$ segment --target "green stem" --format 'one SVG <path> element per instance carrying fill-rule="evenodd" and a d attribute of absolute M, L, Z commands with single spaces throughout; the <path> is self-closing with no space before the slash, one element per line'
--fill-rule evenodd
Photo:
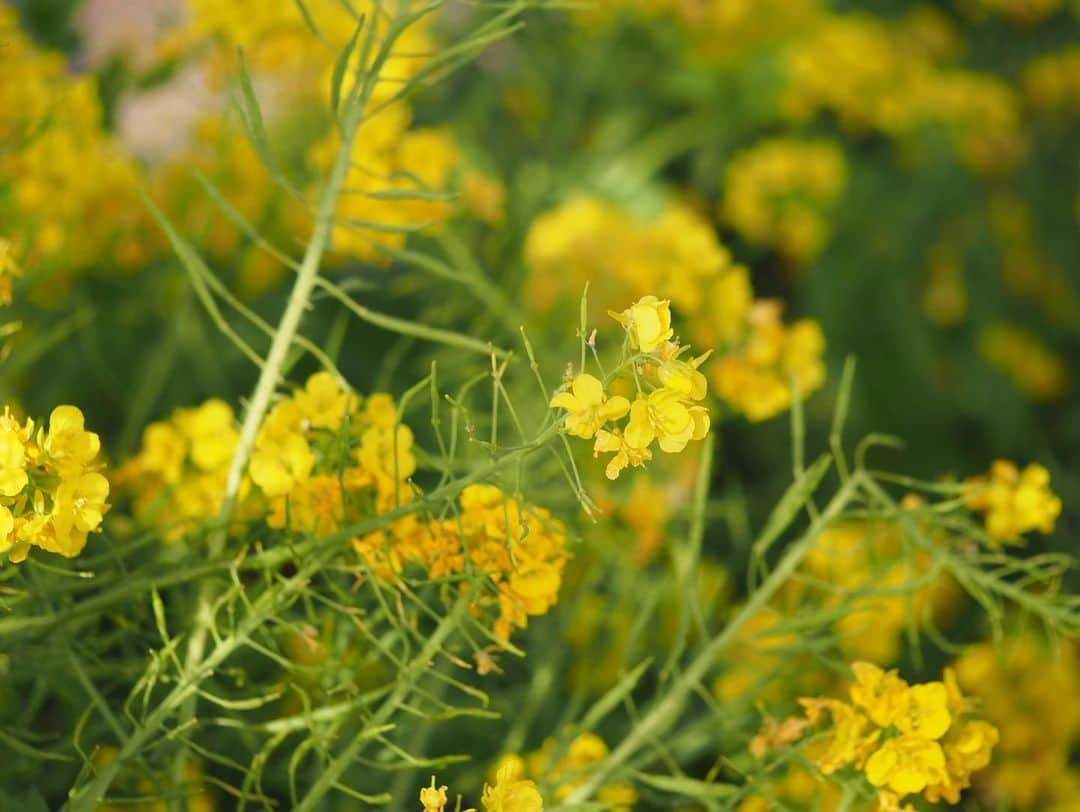
<path fill-rule="evenodd" d="M 854 476 L 845 483 L 822 512 L 790 547 L 782 560 L 720 634 L 713 638 L 667 690 L 663 698 L 657 702 L 642 716 L 615 750 L 594 768 L 588 779 L 565 799 L 565 805 L 580 804 L 593 797 L 616 769 L 628 761 L 647 743 L 660 737 L 678 720 L 688 698 L 718 660 L 722 653 L 733 643 L 744 626 L 762 610 L 799 567 L 821 533 L 844 508 L 853 497 L 858 477 Z"/>
<path fill-rule="evenodd" d="M 321 194 L 314 230 L 308 243 L 291 292 L 248 406 L 237 446 L 231 462 L 219 518 L 222 529 L 210 536 L 207 556 L 213 561 L 222 553 L 227 537 L 224 528 L 232 514 L 239 488 L 259 430 L 281 376 L 288 352 L 296 336 L 318 278 L 320 265 L 331 238 L 337 204 L 351 165 L 352 147 L 364 114 L 371 83 L 367 81 L 362 92 L 354 93 L 348 105 L 341 130 L 342 138 L 333 167 Z M 193 679 L 203 663 L 208 633 L 213 623 L 215 591 L 214 583 L 208 579 L 202 582 L 198 596 L 184 663 L 184 682 Z M 181 729 L 194 718 L 198 697 L 193 691 L 181 706 L 178 723 Z M 182 744 L 172 766 L 173 781 L 178 783 L 183 779 L 188 748 Z M 178 803 L 181 810 L 185 804 L 182 799 Z"/>
<path fill-rule="evenodd" d="M 463 613 L 471 599 L 471 595 L 463 595 L 448 614 L 444 617 L 419 653 L 399 675 L 393 692 L 355 735 L 349 745 L 323 769 L 314 785 L 295 808 L 295 812 L 310 812 L 333 787 L 346 769 L 356 761 L 364 746 L 372 739 L 368 732 L 383 726 L 405 700 L 425 671 L 431 667 L 431 663 L 449 636 L 460 626 Z"/>

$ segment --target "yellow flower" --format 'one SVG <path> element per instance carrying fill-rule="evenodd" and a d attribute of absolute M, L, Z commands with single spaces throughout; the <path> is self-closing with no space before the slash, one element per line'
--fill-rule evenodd
<path fill-rule="evenodd" d="M 661 300 L 654 296 L 648 294 L 620 313 L 610 312 L 611 316 L 621 323 L 628 332 L 632 347 L 644 353 L 651 353 L 672 337 L 670 300 Z"/>
<path fill-rule="evenodd" d="M 939 743 L 918 736 L 904 735 L 887 740 L 867 761 L 865 769 L 867 778 L 874 787 L 886 787 L 901 796 L 921 791 L 931 784 L 939 783 L 945 776 L 945 756 Z"/>
<path fill-rule="evenodd" d="M 667 360 L 661 363 L 657 371 L 657 375 L 662 386 L 692 400 L 697 401 L 704 399 L 707 387 L 707 379 L 698 369 L 711 353 L 710 351 L 687 362 L 676 359 Z"/>
<path fill-rule="evenodd" d="M 268 497 L 284 496 L 290 492 L 296 484 L 307 480 L 315 463 L 315 459 L 304 436 L 296 432 L 258 445 L 252 457 L 249 470 L 252 479 Z"/>
<path fill-rule="evenodd" d="M 233 411 L 229 405 L 220 399 L 210 399 L 200 406 L 183 412 L 177 416 L 178 425 L 188 439 L 191 445 L 190 455 L 195 465 L 204 471 L 211 471 L 229 463 L 240 437 L 235 427 Z"/>
<path fill-rule="evenodd" d="M 543 812 L 543 800 L 533 780 L 515 780 L 511 766 L 506 766 L 499 770 L 494 786 L 485 784 L 481 799 L 485 812 Z"/>
<path fill-rule="evenodd" d="M 908 690 L 908 684 L 893 670 L 886 672 L 873 664 L 862 662 L 852 663 L 852 669 L 856 678 L 850 689 L 850 696 L 855 705 L 861 707 L 875 724 L 881 727 L 886 727 L 892 724 Z"/>
<path fill-rule="evenodd" d="M 42 544 L 47 550 L 71 557 L 77 555 L 86 543 L 86 536 L 100 525 L 107 507 L 106 502 L 109 492 L 109 481 L 101 474 L 92 472 L 82 474 L 74 479 L 62 481 L 57 489 L 51 517 L 55 538 L 55 548 L 50 544 Z"/>
<path fill-rule="evenodd" d="M 626 442 L 636 448 L 646 448 L 657 438 L 661 449 L 668 453 L 677 453 L 683 450 L 689 441 L 703 439 L 708 432 L 710 422 L 708 412 L 704 407 L 686 405 L 679 392 L 664 388 L 655 390 L 646 397 L 639 396 L 630 409 L 630 418 L 625 431 Z"/>
<path fill-rule="evenodd" d="M 971 785 L 971 774 L 984 768 L 989 764 L 992 750 L 999 740 L 999 733 L 996 727 L 986 722 L 978 720 L 969 720 L 951 729 L 942 744 L 946 760 L 946 775 L 943 780 L 926 788 L 925 797 L 933 803 L 943 799 L 952 804 L 958 803 L 961 791 Z"/>
<path fill-rule="evenodd" d="M 95 458 L 100 448 L 100 440 L 96 433 L 86 431 L 82 412 L 74 406 L 57 406 L 51 414 L 49 421 L 49 431 L 44 443 L 44 449 L 61 472 L 81 470 Z"/>
<path fill-rule="evenodd" d="M 807 719 L 814 724 L 822 717 L 822 712 L 828 710 L 833 725 L 828 738 L 810 751 L 810 756 L 821 771 L 828 775 L 850 764 L 861 765 L 868 751 L 876 743 L 879 731 L 869 731 L 869 721 L 865 715 L 853 706 L 841 701 L 830 699 L 801 698 L 799 702 L 805 708 Z"/>
<path fill-rule="evenodd" d="M 617 479 L 622 470 L 629 466 L 637 467 L 652 459 L 651 450 L 647 447 L 637 447 L 630 444 L 624 436 L 621 429 L 616 429 L 610 432 L 603 430 L 597 432 L 594 448 L 594 456 L 604 453 L 614 452 L 615 456 L 609 461 L 605 471 L 607 478 L 612 480 Z"/>
<path fill-rule="evenodd" d="M 989 477 L 975 477 L 967 481 L 966 500 L 971 509 L 985 513 L 985 524 L 987 535 L 1004 540 L 1016 539 L 1024 533 L 1034 530 L 1044 533 L 1051 533 L 1062 507 L 1061 501 L 1050 489 L 1050 475 L 1042 465 L 1030 464 L 1021 473 L 1012 462 L 999 460 L 992 465 Z"/>
<path fill-rule="evenodd" d="M 28 477 L 26 469 L 26 454 L 22 440 L 16 430 L 6 427 L 0 427 L 0 495 L 10 497 L 18 495 L 28 483 Z"/>
<path fill-rule="evenodd" d="M 631 409 L 628 400 L 621 396 L 606 398 L 603 389 L 603 384 L 595 377 L 587 373 L 581 373 L 574 378 L 571 384 L 571 392 L 559 392 L 550 402 L 550 408 L 560 408 L 566 410 L 565 426 L 568 434 L 585 439 L 591 439 L 602 426 L 610 421 L 620 419 Z"/>
<path fill-rule="evenodd" d="M 306 383 L 305 388 L 295 393 L 294 400 L 300 412 L 310 427 L 337 430 L 348 409 L 350 397 L 348 393 L 343 391 L 334 376 L 328 372 L 320 372 L 311 376 Z"/>
<path fill-rule="evenodd" d="M 897 705 L 892 723 L 903 733 L 932 740 L 940 739 L 950 727 L 951 717 L 948 708 L 948 694 L 945 684 L 941 682 L 914 685 L 903 694 Z"/>
<path fill-rule="evenodd" d="M 448 801 L 447 786 L 435 787 L 435 777 L 432 775 L 430 787 L 420 789 L 419 799 L 423 807 L 423 812 L 443 812 Z"/>
<path fill-rule="evenodd" d="M 14 516 L 7 507 L 0 505 L 0 552 L 5 552 L 11 548 L 13 544 L 13 536 L 15 525 Z"/>

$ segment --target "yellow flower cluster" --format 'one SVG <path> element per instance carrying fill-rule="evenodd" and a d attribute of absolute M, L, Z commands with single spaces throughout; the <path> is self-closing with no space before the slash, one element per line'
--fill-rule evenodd
<path fill-rule="evenodd" d="M 1023 81 L 1026 95 L 1031 105 L 1038 109 L 1059 110 L 1074 116 L 1080 116 L 1080 47 L 1073 47 L 1059 53 L 1044 55 L 1034 60 L 1024 70 Z"/>
<path fill-rule="evenodd" d="M 670 203 L 654 217 L 638 217 L 616 206 L 593 197 L 575 196 L 537 218 L 530 226 L 523 254 L 532 272 L 527 300 L 537 312 L 547 312 L 563 298 L 577 300 L 585 283 L 589 284 L 590 300 L 600 313 L 629 296 L 637 298 L 662 289 L 681 313 L 687 314 L 696 341 L 712 344 L 730 340 L 739 334 L 753 294 L 746 268 L 733 263 L 729 252 L 720 244 L 710 223 L 686 204 Z"/>
<path fill-rule="evenodd" d="M 761 142 L 737 154 L 726 169 L 720 215 L 742 236 L 751 243 L 774 247 L 788 259 L 797 262 L 811 260 L 824 247 L 829 235 L 828 210 L 842 192 L 846 179 L 846 164 L 843 153 L 835 143 L 824 139 L 806 140 L 791 138 L 773 138 Z"/>
<path fill-rule="evenodd" d="M 640 466 L 652 458 L 652 445 L 655 441 L 664 453 L 680 453 L 690 441 L 703 439 L 709 431 L 710 421 L 708 410 L 699 404 L 706 396 L 706 378 L 698 369 L 710 353 L 685 361 L 678 358 L 689 350 L 673 338 L 669 300 L 660 300 L 650 294 L 623 311 L 610 314 L 626 329 L 629 346 L 635 353 L 628 361 L 638 388 L 634 402 L 618 395 L 608 398 L 600 380 L 585 372 L 578 373 L 570 383 L 570 391 L 558 392 L 550 402 L 550 407 L 565 410 L 564 426 L 568 434 L 587 440 L 595 438 L 594 455 L 613 453 L 605 471 L 608 479 L 616 479 L 627 466 Z M 604 428 L 609 423 L 628 416 L 625 427 Z"/>
<path fill-rule="evenodd" d="M 824 382 L 824 339 L 817 323 L 807 319 L 790 326 L 782 323 L 780 305 L 767 299 L 756 302 L 747 268 L 734 263 L 708 222 L 685 204 L 670 204 L 656 218 L 642 219 L 592 197 L 575 197 L 533 221 L 525 246 L 525 257 L 532 271 L 527 302 L 542 313 L 571 296 L 577 297 L 584 283 L 589 283 L 590 301 L 606 307 L 627 295 L 644 296 L 660 289 L 687 319 L 688 331 L 696 343 L 719 348 L 719 360 L 711 367 L 718 393 L 735 410 L 754 420 L 768 419 L 791 404 L 791 375 L 797 376 L 800 394 L 807 396 Z"/>
<path fill-rule="evenodd" d="M 342 388 L 332 375 L 322 371 L 270 409 L 257 435 L 248 469 L 239 490 L 235 515 L 248 520 L 264 519 L 270 528 L 322 535 L 412 502 L 419 490 L 410 481 L 416 467 L 411 429 L 400 422 L 392 397 L 377 392 L 362 399 Z M 409 566 L 419 566 L 433 579 L 476 572 L 489 578 L 493 594 L 478 596 L 474 608 L 479 612 L 490 606 L 496 610 L 495 633 L 506 640 L 514 627 L 525 628 L 528 617 L 545 614 L 557 600 L 566 555 L 564 527 L 545 510 L 517 502 L 492 485 L 468 486 L 460 496 L 460 516 L 427 522 L 413 514 L 392 522 L 389 528 L 352 540 L 355 548 L 379 575 L 393 581 Z M 118 472 L 117 483 L 134 492 L 135 514 L 147 522 L 169 528 L 167 538 L 177 538 L 198 522 L 220 512 L 228 471 L 239 440 L 239 428 L 230 405 L 215 399 L 195 408 L 178 410 L 170 419 L 147 426 L 140 451 Z"/>
<path fill-rule="evenodd" d="M 496 637 L 507 640 L 514 628 L 525 628 L 529 617 L 545 614 L 557 601 L 567 554 L 565 550 L 566 534 L 564 527 L 547 510 L 519 502 L 492 485 L 474 484 L 465 488 L 459 499 L 460 514 L 454 518 L 424 522 L 412 515 L 392 524 L 387 533 L 375 533 L 354 541 L 355 547 L 375 571 L 388 578 L 397 577 L 409 565 L 421 567 L 430 578 L 443 578 L 471 573 L 487 576 L 495 593 L 477 596 L 473 609 L 479 613 L 491 607 L 498 611 L 493 628 Z"/>
<path fill-rule="evenodd" d="M 1069 383 L 1068 369 L 1062 358 L 1048 347 L 1034 334 L 1024 329 L 1003 323 L 993 323 L 979 330 L 977 345 L 980 354 L 988 363 L 1006 376 L 1017 390 L 1037 401 L 1051 401 L 1059 399 L 1067 392 Z"/>
<path fill-rule="evenodd" d="M 770 744 L 785 744 L 800 738 L 807 729 L 827 721 L 825 736 L 807 742 L 805 752 L 822 773 L 828 776 L 850 765 L 863 772 L 871 785 L 877 788 L 882 809 L 896 809 L 907 796 L 919 793 L 930 802 L 958 803 L 961 792 L 971 785 L 971 775 L 986 766 L 999 736 L 997 728 L 984 721 L 970 718 L 971 702 L 963 697 L 953 672 L 946 669 L 943 681 L 909 685 L 894 671 L 885 671 L 867 662 L 855 662 L 852 667 L 856 679 L 849 690 L 850 702 L 828 698 L 802 698 L 805 717 L 786 720 L 770 738 Z"/>
<path fill-rule="evenodd" d="M 51 413 L 47 428 L 28 420 L 21 425 L 6 407 L 0 418 L 0 550 L 12 562 L 24 561 L 32 546 L 68 557 L 77 556 L 85 546 L 89 533 L 98 529 L 108 508 L 109 483 L 94 464 L 100 449 L 99 435 L 86 430 L 83 415 L 77 407 L 64 405 L 56 407 Z"/>
<path fill-rule="evenodd" d="M 509 764 L 498 770 L 494 784 L 485 783 L 482 793 L 481 802 L 484 812 L 543 812 L 543 799 L 534 782 L 530 780 L 522 779 L 515 773 L 512 765 Z M 436 787 L 434 775 L 429 786 L 421 789 L 419 799 L 423 807 L 422 812 L 445 812 L 448 799 L 446 786 Z M 473 807 L 462 812 L 477 812 Z"/>
<path fill-rule="evenodd" d="M 22 275 L 21 269 L 13 255 L 13 246 L 7 238 L 0 238 L 0 305 L 10 305 L 12 301 L 12 287 L 13 279 Z"/>
<path fill-rule="evenodd" d="M 1045 534 L 1053 532 L 1056 520 L 1062 509 L 1062 502 L 1050 489 L 1050 476 L 1046 468 L 1038 464 L 1029 464 L 1022 471 L 1011 461 L 999 460 L 992 464 L 989 474 L 968 479 L 965 496 L 969 508 L 985 514 L 985 528 L 988 535 L 1001 541 L 1015 541 L 1025 533 L 1037 530 Z"/>
<path fill-rule="evenodd" d="M 747 322 L 749 329 L 741 347 L 718 358 L 712 367 L 712 377 L 721 398 L 752 421 L 766 420 L 780 413 L 790 405 L 794 396 L 792 380 L 803 398 L 817 389 L 824 383 L 825 370 L 822 358 L 825 344 L 820 325 L 812 319 L 803 319 L 788 325 L 781 320 L 782 304 L 774 300 L 758 300 L 749 311 Z"/>
<path fill-rule="evenodd" d="M 583 733 L 571 740 L 564 751 L 557 757 L 557 742 L 553 739 L 546 740 L 540 748 L 522 758 L 514 755 L 507 756 L 500 760 L 496 767 L 498 775 L 504 775 L 520 780 L 526 776 L 543 777 L 544 783 L 554 786 L 554 796 L 557 801 L 564 801 L 587 779 L 593 766 L 606 759 L 610 751 L 604 740 L 594 733 Z M 596 794 L 596 800 L 611 812 L 629 812 L 638 799 L 637 791 L 629 783 L 617 783 L 601 787 Z"/>
<path fill-rule="evenodd" d="M 967 71 L 946 69 L 934 63 L 935 48 L 925 48 L 923 38 L 912 38 L 909 28 L 888 26 L 870 15 L 850 14 L 827 16 L 805 36 L 793 41 L 787 52 L 788 84 L 783 105 L 789 116 L 805 120 L 821 109 L 834 112 L 846 127 L 855 131 L 873 129 L 895 136 L 907 135 L 924 123 L 944 127 L 962 160 L 976 171 L 997 172 L 1013 166 L 1024 154 L 1026 142 L 1018 96 L 1008 85 L 991 76 Z"/>
<path fill-rule="evenodd" d="M 1080 662 L 1074 645 L 1066 644 L 1052 649 L 1030 631 L 1009 638 L 1004 647 L 987 641 L 967 649 L 954 664 L 959 683 L 965 689 L 978 690 L 985 715 L 1001 731 L 1001 742 L 995 754 L 994 769 L 979 776 L 975 782 L 977 792 L 990 806 L 1044 812 L 1074 809 L 1080 787 L 1080 770 L 1070 764 L 1070 756 L 1080 738 Z"/>
<path fill-rule="evenodd" d="M 8 189 L 0 199 L 0 219 L 14 240 L 14 252 L 27 266 L 68 272 L 91 265 L 108 252 L 118 227 L 139 205 L 135 194 L 136 164 L 120 153 L 102 128 L 103 115 L 93 77 L 68 75 L 66 56 L 38 49 L 19 28 L 15 9 L 6 4 L 0 7 L 0 39 L 3 43 L 3 56 L 0 60 L 0 109 L 6 111 L 0 124 L 0 186 Z M 66 273 L 55 278 L 60 283 Z"/>
<path fill-rule="evenodd" d="M 166 539 L 174 539 L 191 529 L 196 522 L 216 516 L 221 510 L 229 467 L 239 439 L 239 428 L 231 406 L 220 399 L 211 399 L 196 407 L 178 409 L 166 420 L 152 423 L 143 430 L 141 449 L 116 472 L 112 481 L 117 489 L 132 492 L 136 517 L 150 525 L 167 528 Z"/>

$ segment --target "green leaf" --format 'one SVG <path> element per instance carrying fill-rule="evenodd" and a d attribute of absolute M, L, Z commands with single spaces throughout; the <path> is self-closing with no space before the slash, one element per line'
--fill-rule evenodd
<path fill-rule="evenodd" d="M 239 83 L 242 96 L 241 111 L 243 124 L 253 147 L 268 171 L 277 179 L 284 181 L 284 176 L 270 142 L 256 94 L 248 71 L 242 49 L 238 49 L 239 63 Z"/>
<path fill-rule="evenodd" d="M 345 47 L 337 57 L 332 71 L 330 93 L 331 109 L 335 116 L 339 113 L 342 87 L 349 62 L 355 50 L 365 23 L 365 16 L 361 15 L 354 31 Z"/>

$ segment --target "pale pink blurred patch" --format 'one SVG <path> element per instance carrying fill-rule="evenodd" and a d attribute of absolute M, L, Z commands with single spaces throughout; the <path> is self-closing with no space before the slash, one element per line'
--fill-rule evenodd
<path fill-rule="evenodd" d="M 116 128 L 119 137 L 129 150 L 149 163 L 157 163 L 183 151 L 189 144 L 194 128 L 198 121 L 207 115 L 224 109 L 226 102 L 224 93 L 209 88 L 205 69 L 199 65 L 192 64 L 183 68 L 166 84 L 147 90 L 125 94 L 120 100 L 116 114 Z"/>
<path fill-rule="evenodd" d="M 186 0 L 83 0 L 77 15 L 77 26 L 83 42 L 83 59 L 91 66 L 98 66 L 114 56 L 122 56 L 136 69 L 148 68 L 155 60 L 158 41 L 166 31 L 182 23 L 186 14 Z"/>

